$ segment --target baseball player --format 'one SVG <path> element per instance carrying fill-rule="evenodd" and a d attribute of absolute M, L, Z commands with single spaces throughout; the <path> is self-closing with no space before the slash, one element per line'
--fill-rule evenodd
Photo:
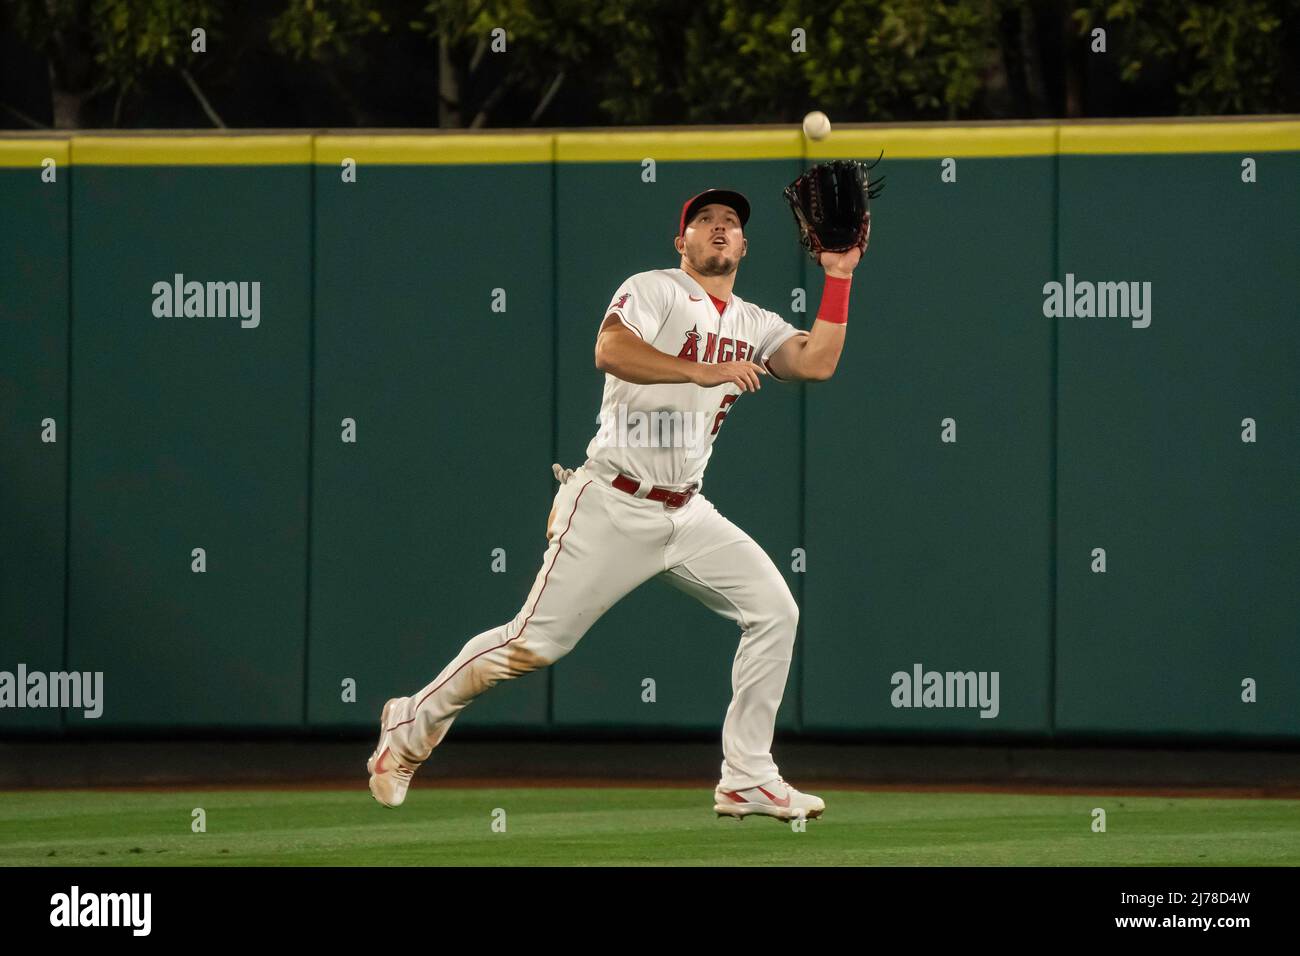
<path fill-rule="evenodd" d="M 732 668 L 732 698 L 723 723 L 721 777 L 713 796 L 718 815 L 815 818 L 825 810 L 824 801 L 784 782 L 769 750 L 795 643 L 798 608 L 780 572 L 764 551 L 700 492 L 713 443 L 738 397 L 759 390 L 764 379 L 819 381 L 832 376 L 844 346 L 851 276 L 867 244 L 817 257 L 826 274 L 818 314 L 810 332 L 734 295 L 733 286 L 747 247 L 748 200 L 733 190 L 709 189 L 684 202 L 674 243 L 681 266 L 638 273 L 620 285 L 603 317 L 595 343 L 595 366 L 605 374 L 600 431 L 587 448 L 587 461 L 574 471 L 552 465 L 560 484 L 547 525 L 548 545 L 532 588 L 514 619 L 472 638 L 430 683 L 410 696 L 390 699 L 382 709 L 379 743 L 367 764 L 370 790 L 379 803 L 392 808 L 402 804 L 416 769 L 428 759 L 462 709 L 494 684 L 550 665 L 569 653 L 609 607 L 648 579 L 658 576 L 737 624 L 742 632 Z"/>

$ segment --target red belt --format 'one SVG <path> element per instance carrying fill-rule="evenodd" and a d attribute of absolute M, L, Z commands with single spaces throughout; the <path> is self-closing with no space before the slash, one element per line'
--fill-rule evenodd
<path fill-rule="evenodd" d="M 698 482 L 686 491 L 674 491 L 668 488 L 660 486 L 654 486 L 644 497 L 649 500 L 663 502 L 669 509 L 676 509 L 682 507 L 691 499 L 698 489 Z M 612 482 L 613 487 L 624 492 L 635 495 L 640 487 L 640 482 L 636 479 L 621 473 Z"/>

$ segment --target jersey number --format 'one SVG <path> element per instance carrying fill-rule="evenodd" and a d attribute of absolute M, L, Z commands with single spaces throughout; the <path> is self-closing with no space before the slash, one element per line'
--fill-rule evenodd
<path fill-rule="evenodd" d="M 711 431 L 711 435 L 716 435 L 728 412 L 729 406 L 733 404 L 739 395 L 726 395 L 721 402 L 720 408 L 715 417 L 714 423 Z"/>

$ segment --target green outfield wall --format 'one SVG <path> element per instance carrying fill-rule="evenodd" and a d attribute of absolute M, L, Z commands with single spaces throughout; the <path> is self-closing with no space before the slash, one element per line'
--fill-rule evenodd
<path fill-rule="evenodd" d="M 704 492 L 768 551 L 801 603 L 800 635 L 778 729 L 818 734 L 1054 739 L 1300 740 L 1300 121 L 846 127 L 818 145 L 787 129 L 400 135 L 7 136 L 0 139 L 0 734 L 345 730 L 371 727 L 384 700 L 422 687 L 470 636 L 512 618 L 527 594 L 544 550 L 554 461 L 576 467 L 595 429 L 602 379 L 593 362 L 594 335 L 613 292 L 631 273 L 678 265 L 671 245 L 682 200 L 712 184 L 742 190 L 754 204 L 736 293 L 808 328 L 818 305 L 821 271 L 800 248 L 780 188 L 818 159 L 884 155 L 870 251 L 855 278 L 846 351 L 831 382 L 767 385 L 735 406 L 713 456 Z M 463 713 L 454 732 L 608 733 L 718 732 L 727 706 L 737 629 L 655 580 L 614 607 L 558 665 L 495 688 Z M 102 673 L 102 712 L 5 704 L 5 677 L 24 671 Z"/>

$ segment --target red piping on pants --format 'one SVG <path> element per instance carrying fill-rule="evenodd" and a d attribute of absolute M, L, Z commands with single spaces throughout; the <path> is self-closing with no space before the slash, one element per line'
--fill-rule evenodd
<path fill-rule="evenodd" d="M 523 636 L 528 624 L 535 612 L 549 580 L 549 576 L 562 550 L 564 538 L 571 526 L 576 509 L 587 486 L 591 484 L 590 479 L 579 491 L 564 531 L 559 537 L 557 550 L 543 580 L 543 584 L 532 609 L 515 637 L 501 644 L 478 653 L 465 662 L 444 680 L 431 690 L 418 702 L 411 718 L 386 729 L 386 733 L 413 722 L 415 718 L 414 714 L 429 697 L 443 686 L 464 668 L 482 655 L 501 648 Z"/>

